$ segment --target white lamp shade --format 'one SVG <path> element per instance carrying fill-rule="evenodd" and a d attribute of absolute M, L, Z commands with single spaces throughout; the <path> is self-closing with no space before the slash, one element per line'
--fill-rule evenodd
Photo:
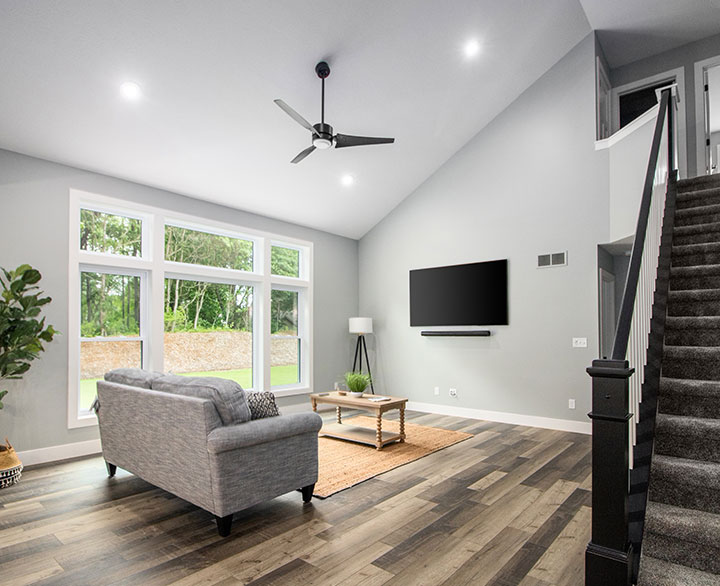
<path fill-rule="evenodd" d="M 373 329 L 372 318 L 366 317 L 354 317 L 349 319 L 349 332 L 355 334 L 369 334 L 373 333 Z"/>

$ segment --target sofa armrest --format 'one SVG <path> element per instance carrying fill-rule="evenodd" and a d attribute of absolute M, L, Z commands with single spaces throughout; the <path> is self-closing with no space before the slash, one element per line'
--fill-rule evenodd
<path fill-rule="evenodd" d="M 208 436 L 207 443 L 209 452 L 216 454 L 236 449 L 269 442 L 305 433 L 317 433 L 322 426 L 322 419 L 317 413 L 295 413 L 254 420 L 234 425 L 215 428 Z"/>

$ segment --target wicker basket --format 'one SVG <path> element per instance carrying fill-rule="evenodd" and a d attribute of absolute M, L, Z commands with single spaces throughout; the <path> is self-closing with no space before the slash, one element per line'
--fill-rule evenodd
<path fill-rule="evenodd" d="M 20 480 L 23 467 L 14 449 L 6 437 L 6 445 L 0 445 L 0 489 L 10 486 L 16 483 Z"/>

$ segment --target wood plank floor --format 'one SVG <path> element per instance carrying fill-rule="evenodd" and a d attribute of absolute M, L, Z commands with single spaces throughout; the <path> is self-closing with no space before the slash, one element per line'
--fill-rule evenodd
<path fill-rule="evenodd" d="M 299 493 L 289 494 L 236 514 L 231 537 L 219 538 L 211 515 L 123 471 L 108 480 L 102 458 L 95 457 L 29 469 L 18 485 L 0 491 L 0 584 L 126 585 L 342 585 L 346 586 L 409 585 L 577 586 L 583 584 L 584 550 L 590 536 L 590 438 L 584 435 L 410 412 L 407 418 L 420 424 L 471 432 L 475 437 L 304 507 Z"/>

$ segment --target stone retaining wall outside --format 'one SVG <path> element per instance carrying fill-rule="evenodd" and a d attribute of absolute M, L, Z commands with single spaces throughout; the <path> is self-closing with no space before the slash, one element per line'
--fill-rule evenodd
<path fill-rule="evenodd" d="M 177 332 L 164 334 L 164 371 L 177 373 L 223 370 L 243 369 L 252 367 L 252 337 L 250 332 L 236 331 L 216 331 L 214 332 Z M 140 341 L 101 341 L 95 342 L 83 341 L 81 345 L 81 379 L 96 378 L 102 377 L 104 373 L 115 368 L 140 366 Z M 272 366 L 298 364 L 297 340 L 271 336 Z"/>

